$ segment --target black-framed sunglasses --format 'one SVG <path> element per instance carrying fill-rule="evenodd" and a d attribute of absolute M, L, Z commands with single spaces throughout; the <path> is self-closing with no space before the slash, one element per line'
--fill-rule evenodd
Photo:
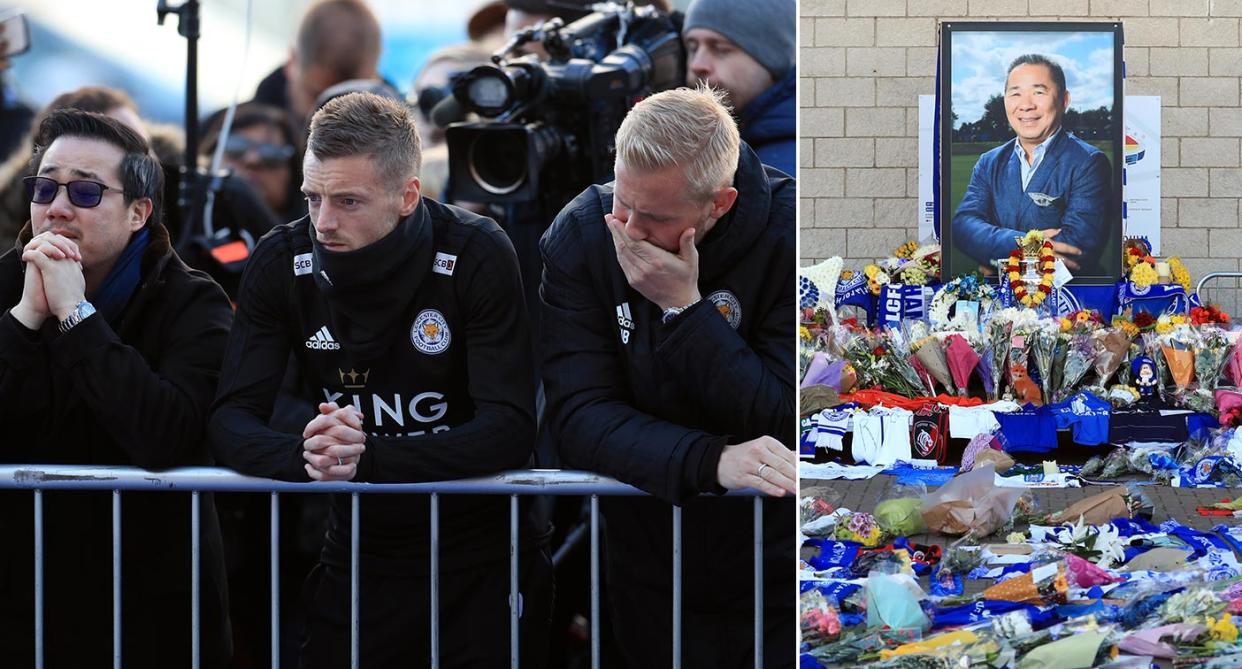
<path fill-rule="evenodd" d="M 26 176 L 23 180 L 27 196 L 30 201 L 37 204 L 49 204 L 54 200 L 61 186 L 65 187 L 70 202 L 75 206 L 83 208 L 92 208 L 99 205 L 105 192 L 110 191 L 121 193 L 122 189 L 114 188 L 98 182 L 87 180 L 76 180 L 65 183 L 47 177 L 37 176 Z"/>
<path fill-rule="evenodd" d="M 260 162 L 266 165 L 278 166 L 288 161 L 294 156 L 295 150 L 293 146 L 285 144 L 264 143 L 254 142 L 244 137 L 233 135 L 226 140 L 224 152 L 230 158 L 236 160 L 242 160 L 251 150 L 255 151 Z"/>

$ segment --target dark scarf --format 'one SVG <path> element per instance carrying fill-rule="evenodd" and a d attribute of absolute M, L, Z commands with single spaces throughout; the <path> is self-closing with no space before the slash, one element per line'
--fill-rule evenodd
<path fill-rule="evenodd" d="M 318 288 L 327 299 L 332 331 L 347 352 L 361 360 L 376 360 L 386 353 L 395 337 L 406 332 L 400 323 L 432 263 L 433 252 L 432 225 L 426 208 L 421 201 L 415 211 L 403 220 L 385 237 L 363 248 L 345 252 L 335 252 L 324 249 L 316 239 L 313 225 L 309 226 L 313 250 L 313 276 Z"/>
<path fill-rule="evenodd" d="M 141 231 L 134 235 L 101 284 L 88 299 L 110 324 L 114 324 L 130 300 L 141 279 L 141 260 L 150 240 L 150 228 L 144 227 Z"/>

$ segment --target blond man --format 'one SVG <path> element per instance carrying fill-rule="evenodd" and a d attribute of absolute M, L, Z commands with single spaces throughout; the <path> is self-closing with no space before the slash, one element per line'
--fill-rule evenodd
<path fill-rule="evenodd" d="M 631 667 L 658 667 L 671 665 L 672 559 L 670 503 L 683 506 L 683 666 L 737 667 L 753 665 L 751 578 L 752 510 L 748 499 L 706 499 L 702 496 L 747 487 L 784 499 L 765 501 L 765 666 L 793 666 L 793 496 L 796 476 L 792 448 L 795 420 L 794 362 L 795 182 L 763 164 L 743 142 L 720 92 L 705 88 L 662 92 L 634 106 L 616 134 L 615 182 L 588 188 L 563 210 L 540 242 L 545 266 L 541 294 L 546 332 L 542 373 L 548 402 L 546 418 L 568 466 L 601 472 L 651 493 L 649 498 L 608 498 L 600 501 L 606 524 L 608 595 L 619 649 Z"/>

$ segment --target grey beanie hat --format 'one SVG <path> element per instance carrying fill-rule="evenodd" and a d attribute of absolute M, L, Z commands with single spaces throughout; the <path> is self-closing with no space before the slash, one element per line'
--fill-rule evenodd
<path fill-rule="evenodd" d="M 775 80 L 780 80 L 795 63 L 796 0 L 692 0 L 686 12 L 683 33 L 695 28 L 706 28 L 719 33 L 734 43 L 769 71 Z"/>

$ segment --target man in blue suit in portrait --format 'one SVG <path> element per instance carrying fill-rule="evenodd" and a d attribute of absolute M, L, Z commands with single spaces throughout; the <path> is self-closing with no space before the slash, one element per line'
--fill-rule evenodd
<path fill-rule="evenodd" d="M 979 156 L 966 192 L 953 218 L 950 242 L 981 265 L 991 267 L 991 261 L 1007 257 L 1016 246 L 1015 238 L 1030 230 L 1040 230 L 1052 241 L 1054 253 L 1077 275 L 1099 275 L 1105 273 L 1098 257 L 1111 235 L 1111 166 L 1106 154 L 1061 127 L 1070 99 L 1063 69 L 1045 56 L 1030 54 L 1016 58 L 1010 66 L 1006 82 L 1004 100 L 1008 122 L 1018 137 Z"/>

